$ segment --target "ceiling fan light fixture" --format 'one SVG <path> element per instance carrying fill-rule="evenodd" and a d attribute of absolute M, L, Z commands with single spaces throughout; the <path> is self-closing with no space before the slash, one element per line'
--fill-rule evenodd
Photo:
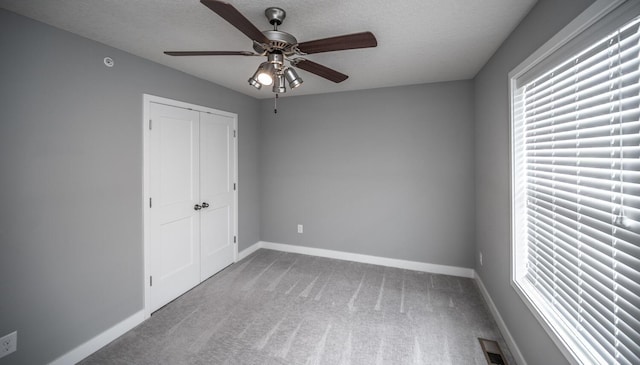
<path fill-rule="evenodd" d="M 286 93 L 286 83 L 285 76 L 282 74 L 278 74 L 276 77 L 272 90 L 273 92 L 278 94 L 282 93 Z"/>
<path fill-rule="evenodd" d="M 260 90 L 262 88 L 262 84 L 261 84 L 257 81 L 255 77 L 251 77 L 248 81 L 250 85 L 254 87 L 258 90 Z"/>
<path fill-rule="evenodd" d="M 256 72 L 251 79 L 257 80 L 260 84 L 269 86 L 273 83 L 274 79 L 275 70 L 272 64 L 265 62 L 263 62 L 258 68 Z"/>
<path fill-rule="evenodd" d="M 267 86 L 272 84 L 273 82 L 273 78 L 270 74 L 265 72 L 261 72 L 258 76 L 258 81 L 262 84 Z"/>
<path fill-rule="evenodd" d="M 298 75 L 294 69 L 290 67 L 289 67 L 284 70 L 284 75 L 291 89 L 293 89 L 299 87 L 303 82 L 303 81 Z"/>

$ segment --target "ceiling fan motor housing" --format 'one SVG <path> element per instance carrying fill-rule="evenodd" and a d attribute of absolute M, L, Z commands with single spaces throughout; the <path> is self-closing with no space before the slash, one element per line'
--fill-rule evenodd
<path fill-rule="evenodd" d="M 274 51 L 279 51 L 288 56 L 294 54 L 295 54 L 294 48 L 298 43 L 297 39 L 292 35 L 288 33 L 276 30 L 268 30 L 262 32 L 270 41 L 265 49 L 262 44 L 255 42 L 253 46 L 254 50 L 258 53 L 263 53 L 265 52 L 270 53 Z"/>
<path fill-rule="evenodd" d="M 265 10 L 265 15 L 270 24 L 274 25 L 274 30 L 261 31 L 270 42 L 266 46 L 255 41 L 253 48 L 258 53 L 265 53 L 269 54 L 273 52 L 280 52 L 287 56 L 291 55 L 295 53 L 294 47 L 298 44 L 297 39 L 289 33 L 278 31 L 277 27 L 282 24 L 286 16 L 286 12 L 282 9 L 277 7 L 270 7 Z"/>

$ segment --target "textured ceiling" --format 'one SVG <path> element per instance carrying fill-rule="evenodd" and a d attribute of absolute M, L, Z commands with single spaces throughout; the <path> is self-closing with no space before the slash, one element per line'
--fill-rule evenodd
<path fill-rule="evenodd" d="M 408 0 L 399 2 L 376 0 L 279 0 L 267 1 L 245 0 L 227 0 L 261 30 L 272 29 L 264 16 L 265 7 L 281 6 L 288 14 L 280 30 L 293 34 L 299 42 L 370 30 L 378 39 L 378 47 L 309 55 L 309 59 L 351 76 L 346 81 L 336 84 L 302 70 L 298 72 L 305 82 L 302 86 L 284 95 L 290 96 L 466 79 L 473 78 L 502 42 L 531 8 L 537 0 Z M 0 7 L 196 76 L 257 98 L 274 97 L 269 86 L 257 91 L 246 82 L 263 59 L 256 57 L 227 56 L 203 57 L 173 57 L 162 54 L 166 50 L 211 50 L 252 51 L 252 43 L 248 38 L 197 0 L 0 0 Z"/>

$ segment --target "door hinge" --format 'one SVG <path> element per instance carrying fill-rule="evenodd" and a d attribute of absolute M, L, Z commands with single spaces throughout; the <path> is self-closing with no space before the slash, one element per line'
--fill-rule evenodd
<path fill-rule="evenodd" d="M 148 285 L 152 286 L 152 276 L 150 276 L 149 282 L 150 284 Z"/>
<path fill-rule="evenodd" d="M 234 236 L 234 243 L 237 243 L 237 236 Z"/>
<path fill-rule="evenodd" d="M 237 135 L 236 134 L 236 130 L 234 130 L 233 133 L 234 139 Z"/>
<path fill-rule="evenodd" d="M 234 183 L 233 185 L 233 189 L 235 192 L 236 188 L 236 183 Z"/>
<path fill-rule="evenodd" d="M 152 130 L 152 121 L 153 120 L 149 119 L 149 130 Z"/>
<path fill-rule="evenodd" d="M 152 206 L 152 198 L 149 198 L 149 208 L 153 207 Z"/>

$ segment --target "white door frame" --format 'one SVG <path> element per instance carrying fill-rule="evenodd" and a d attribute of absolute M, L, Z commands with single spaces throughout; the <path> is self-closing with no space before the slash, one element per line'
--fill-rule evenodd
<path fill-rule="evenodd" d="M 142 120 L 143 150 L 143 198 L 142 202 L 143 210 L 143 279 L 144 297 L 143 310 L 145 319 L 149 318 L 151 314 L 150 309 L 150 269 L 151 265 L 149 256 L 150 248 L 149 230 L 150 230 L 150 202 L 149 159 L 150 157 L 149 146 L 150 103 L 156 103 L 193 110 L 195 111 L 226 116 L 234 119 L 233 126 L 235 135 L 234 146 L 234 175 L 233 179 L 236 184 L 236 188 L 234 192 L 234 234 L 237 238 L 234 244 L 234 262 L 238 261 L 238 194 L 239 188 L 238 183 L 238 151 L 237 114 L 218 110 L 211 108 L 165 98 L 147 94 L 143 94 L 143 116 Z"/>

